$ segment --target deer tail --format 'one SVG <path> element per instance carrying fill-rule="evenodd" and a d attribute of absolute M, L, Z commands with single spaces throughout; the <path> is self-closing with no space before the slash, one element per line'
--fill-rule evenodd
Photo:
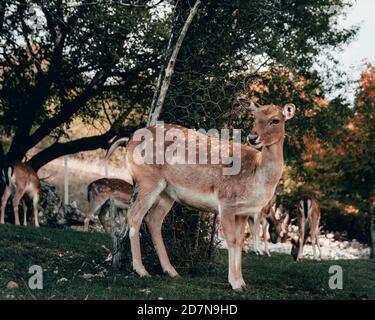
<path fill-rule="evenodd" d="M 109 158 L 116 149 L 121 145 L 127 143 L 129 139 L 128 137 L 124 137 L 119 139 L 112 144 L 108 150 L 105 156 L 105 160 L 108 160 Z"/>

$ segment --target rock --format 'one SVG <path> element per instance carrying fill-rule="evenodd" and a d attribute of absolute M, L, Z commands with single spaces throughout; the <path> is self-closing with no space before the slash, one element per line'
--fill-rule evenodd
<path fill-rule="evenodd" d="M 42 182 L 41 193 L 40 208 L 43 210 L 39 213 L 40 217 L 40 224 L 42 225 L 54 227 L 68 227 L 76 225 L 83 225 L 84 218 L 84 214 L 77 208 L 77 204 L 74 202 L 69 205 L 64 205 L 57 192 L 55 187 L 45 182 Z"/>
<path fill-rule="evenodd" d="M 89 280 L 95 277 L 95 275 L 89 273 L 87 274 L 82 275 L 82 278 L 86 280 Z"/>
<path fill-rule="evenodd" d="M 63 283 L 68 281 L 68 279 L 64 277 L 59 279 L 58 278 L 57 283 Z"/>
<path fill-rule="evenodd" d="M 18 283 L 17 283 L 13 281 L 9 281 L 7 285 L 7 289 L 18 289 L 19 287 Z"/>
<path fill-rule="evenodd" d="M 145 288 L 143 289 L 139 289 L 139 291 L 146 294 L 150 294 L 151 293 L 151 289 L 149 288 Z"/>
<path fill-rule="evenodd" d="M 330 233 L 328 233 L 327 235 L 326 233 L 326 238 L 329 239 L 333 239 L 334 238 L 334 234 Z"/>

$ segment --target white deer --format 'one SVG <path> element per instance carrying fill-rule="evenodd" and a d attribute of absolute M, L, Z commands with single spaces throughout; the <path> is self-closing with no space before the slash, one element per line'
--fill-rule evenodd
<path fill-rule="evenodd" d="M 283 171 L 283 147 L 285 132 L 285 121 L 293 117 L 295 110 L 295 105 L 288 104 L 283 107 L 272 105 L 257 106 L 247 99 L 239 99 L 240 104 L 254 115 L 254 125 L 248 140 L 252 146 L 231 142 L 230 150 L 240 149 L 239 161 L 240 169 L 237 175 L 227 175 L 223 174 L 224 164 L 213 164 L 210 157 L 207 163 L 194 164 L 174 162 L 157 163 L 157 159 L 169 154 L 169 147 L 173 144 L 173 140 L 158 146 L 157 139 L 158 125 L 146 128 L 152 137 L 147 141 L 132 137 L 127 146 L 126 165 L 134 181 L 137 195 L 128 212 L 129 234 L 131 246 L 133 268 L 141 277 L 149 275 L 142 263 L 139 230 L 144 217 L 150 231 L 163 271 L 174 277 L 178 276 L 168 257 L 161 233 L 161 227 L 164 219 L 175 201 L 203 211 L 215 211 L 219 213 L 223 233 L 227 243 L 229 260 L 228 280 L 234 290 L 241 290 L 246 286 L 242 274 L 242 250 L 246 223 L 249 216 L 253 216 L 260 212 L 272 198 Z M 194 141 L 189 140 L 189 129 L 175 125 L 165 125 L 162 130 L 164 136 L 182 136 L 190 143 L 207 141 L 208 149 L 216 148 L 217 139 L 197 132 Z M 157 150 L 152 155 L 152 163 L 141 163 L 138 156 L 150 151 Z M 126 139 L 122 138 L 116 141 L 108 151 L 107 158 Z M 195 156 L 199 157 L 198 150 L 195 148 Z M 147 150 L 139 151 L 145 144 Z M 152 145 L 147 148 L 147 143 Z"/>

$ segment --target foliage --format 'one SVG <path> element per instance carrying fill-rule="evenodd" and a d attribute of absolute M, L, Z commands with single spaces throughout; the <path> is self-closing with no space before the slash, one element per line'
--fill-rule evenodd
<path fill-rule="evenodd" d="M 294 73 L 297 77 L 304 76 L 310 79 L 319 79 L 317 73 L 312 71 L 321 51 L 327 52 L 329 48 L 338 48 L 348 42 L 356 32 L 356 28 L 344 29 L 339 27 L 336 20 L 350 7 L 351 3 L 347 1 L 241 1 L 207 1 L 189 32 L 179 55 L 162 119 L 167 121 L 200 128 L 218 128 L 231 125 L 236 116 L 231 112 L 235 96 L 239 93 L 249 93 L 252 97 L 253 93 L 248 86 L 263 76 L 258 72 L 267 70 L 278 65 Z M 284 102 L 289 98 L 279 93 L 275 102 Z M 271 101 L 262 97 L 261 102 L 266 103 Z M 240 128 L 247 128 L 245 124 Z"/>

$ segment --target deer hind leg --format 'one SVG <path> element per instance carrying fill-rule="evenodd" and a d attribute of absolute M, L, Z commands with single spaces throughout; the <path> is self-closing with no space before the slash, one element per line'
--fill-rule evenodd
<path fill-rule="evenodd" d="M 1 219 L 0 223 L 3 224 L 5 223 L 5 209 L 9 198 L 11 194 L 11 190 L 9 186 L 5 186 L 4 192 L 1 199 Z"/>
<path fill-rule="evenodd" d="M 319 241 L 319 237 L 317 234 L 316 239 L 316 243 L 319 253 L 319 260 L 323 259 L 322 258 L 322 254 L 321 247 Z"/>
<path fill-rule="evenodd" d="M 172 277 L 178 277 L 179 275 L 175 269 L 170 262 L 165 246 L 162 236 L 161 228 L 165 217 L 173 206 L 174 200 L 165 194 L 161 194 L 160 198 L 156 205 L 150 209 L 149 213 L 145 216 L 145 221 L 152 237 L 153 242 L 161 264 L 163 271 Z"/>
<path fill-rule="evenodd" d="M 143 186 L 139 186 L 139 191 L 137 195 L 135 200 L 131 206 L 128 212 L 128 217 L 129 235 L 131 247 L 133 267 L 139 276 L 147 276 L 149 275 L 142 262 L 139 231 L 144 217 L 148 211 L 156 201 L 162 191 L 165 189 L 166 185 L 165 181 L 161 181 L 158 183 L 150 186 L 150 181 L 148 181 L 147 187 Z M 138 186 L 133 186 L 136 188 Z"/>
<path fill-rule="evenodd" d="M 25 200 L 23 198 L 21 201 L 23 209 L 23 226 L 27 226 L 27 205 Z"/>
<path fill-rule="evenodd" d="M 255 217 L 254 215 L 253 233 L 253 242 L 254 252 L 258 255 L 263 255 L 263 253 L 259 245 L 259 233 L 260 223 L 260 219 L 259 215 L 256 215 Z"/>
<path fill-rule="evenodd" d="M 299 227 L 299 246 L 298 250 L 297 261 L 301 260 L 303 256 L 303 251 L 306 240 L 305 234 L 307 230 L 305 230 L 305 220 L 306 219 L 302 218 L 301 223 Z"/>
<path fill-rule="evenodd" d="M 19 212 L 19 205 L 22 198 L 24 194 L 24 192 L 19 192 L 18 189 L 13 197 L 12 201 L 14 213 L 15 221 L 15 225 L 20 225 Z"/>
<path fill-rule="evenodd" d="M 315 236 L 311 235 L 311 241 L 313 253 L 314 260 L 317 260 L 317 256 L 315 244 L 316 244 L 316 241 Z"/>
<path fill-rule="evenodd" d="M 39 227 L 38 210 L 39 200 L 40 196 L 38 192 L 35 192 L 32 197 L 33 210 L 34 220 L 35 227 Z"/>
<path fill-rule="evenodd" d="M 269 224 L 265 218 L 262 222 L 263 234 L 264 248 L 264 252 L 265 252 L 267 256 L 271 256 L 268 246 L 268 242 L 267 235 L 269 228 Z"/>
<path fill-rule="evenodd" d="M 323 259 L 322 258 L 321 248 L 319 242 L 319 236 L 320 235 L 316 234 L 312 237 L 312 245 L 317 247 L 319 252 L 319 256 L 316 255 L 315 250 L 314 248 L 314 259 L 319 260 Z"/>

